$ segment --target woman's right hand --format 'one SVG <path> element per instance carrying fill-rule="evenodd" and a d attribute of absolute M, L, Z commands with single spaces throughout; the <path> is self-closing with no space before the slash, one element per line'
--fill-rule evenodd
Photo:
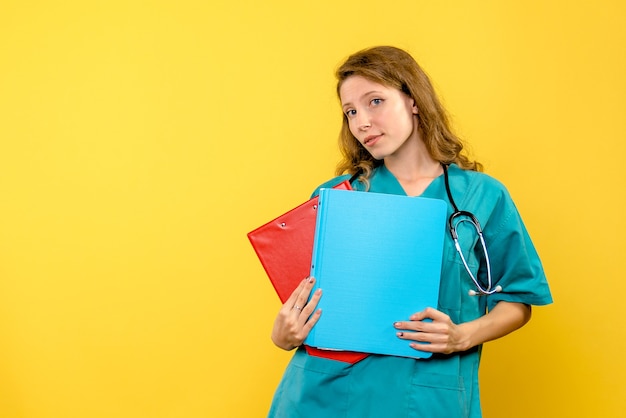
<path fill-rule="evenodd" d="M 315 310 L 322 293 L 321 289 L 317 289 L 309 300 L 312 288 L 315 282 L 315 278 L 306 278 L 301 282 L 281 308 L 275 320 L 271 336 L 273 342 L 277 346 L 285 350 L 291 350 L 301 345 L 321 315 L 321 309 Z"/>

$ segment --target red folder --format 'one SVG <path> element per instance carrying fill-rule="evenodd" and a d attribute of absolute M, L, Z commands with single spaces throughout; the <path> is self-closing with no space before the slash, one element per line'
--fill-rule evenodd
<path fill-rule="evenodd" d="M 318 197 L 315 197 L 249 233 L 248 237 L 272 284 L 280 299 L 284 303 L 302 280 L 310 274 L 312 251 L 314 239 Z M 308 354 L 316 356 L 351 363 L 355 363 L 365 358 L 368 354 L 343 351 L 327 351 L 305 346 Z M 344 181 L 334 188 L 351 190 L 349 181 Z"/>

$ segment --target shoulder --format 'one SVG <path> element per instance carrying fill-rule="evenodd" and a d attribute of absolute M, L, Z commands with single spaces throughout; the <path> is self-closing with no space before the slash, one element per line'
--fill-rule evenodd
<path fill-rule="evenodd" d="M 468 185 L 472 185 L 476 187 L 485 187 L 491 189 L 495 189 L 506 190 L 505 186 L 500 181 L 486 173 L 482 172 L 461 169 L 457 165 L 453 164 L 449 168 L 449 174 L 451 178 L 459 179 Z"/>
<path fill-rule="evenodd" d="M 319 185 L 314 191 L 311 196 L 312 197 L 316 197 L 319 193 L 320 189 L 325 188 L 330 188 L 334 187 L 342 182 L 350 179 L 352 177 L 348 174 L 338 176 L 331 179 Z"/>
<path fill-rule="evenodd" d="M 496 232 L 506 227 L 517 228 L 521 222 L 521 218 L 516 206 L 509 192 L 503 183 L 486 173 L 464 170 L 457 167 L 451 167 L 449 171 L 450 181 L 450 188 L 458 206 L 462 210 L 470 211 L 478 218 L 483 226 L 490 224 L 489 231 Z"/>
<path fill-rule="evenodd" d="M 486 173 L 468 170 L 464 170 L 455 165 L 451 165 L 449 169 L 450 182 L 453 189 L 457 189 L 464 196 L 469 197 L 472 195 L 479 195 L 485 198 L 492 199 L 502 198 L 506 200 L 510 200 L 510 195 L 506 187 L 502 182 Z"/>

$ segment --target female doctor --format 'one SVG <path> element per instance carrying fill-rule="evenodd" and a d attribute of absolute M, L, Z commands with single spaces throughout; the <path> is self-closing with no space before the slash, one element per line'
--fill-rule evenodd
<path fill-rule="evenodd" d="M 343 156 L 337 170 L 338 176 L 318 187 L 330 187 L 350 178 L 355 190 L 441 199 L 449 203 L 449 232 L 446 238 L 438 305 L 413 314 L 410 318 L 399 318 L 394 325 L 397 337 L 413 347 L 434 353 L 429 359 L 419 359 L 374 355 L 343 361 L 311 355 L 301 344 L 323 313 L 317 308 L 323 289 L 311 294 L 315 278 L 305 278 L 279 311 L 272 332 L 272 341 L 285 351 L 297 348 L 275 393 L 269 417 L 425 417 L 432 418 L 481 417 L 478 372 L 482 344 L 506 335 L 527 323 L 531 316 L 531 305 L 543 305 L 553 302 L 540 261 L 513 201 L 502 184 L 482 172 L 482 165 L 463 154 L 463 143 L 452 133 L 446 114 L 426 74 L 408 53 L 398 48 L 385 46 L 367 49 L 351 55 L 337 71 L 337 90 L 343 114 L 340 146 Z"/>

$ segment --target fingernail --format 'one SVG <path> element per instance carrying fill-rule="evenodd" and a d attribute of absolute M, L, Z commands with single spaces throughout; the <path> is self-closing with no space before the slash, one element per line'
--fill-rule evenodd
<path fill-rule="evenodd" d="M 405 334 L 402 332 L 398 332 L 397 335 L 399 337 L 401 337 Z"/>

